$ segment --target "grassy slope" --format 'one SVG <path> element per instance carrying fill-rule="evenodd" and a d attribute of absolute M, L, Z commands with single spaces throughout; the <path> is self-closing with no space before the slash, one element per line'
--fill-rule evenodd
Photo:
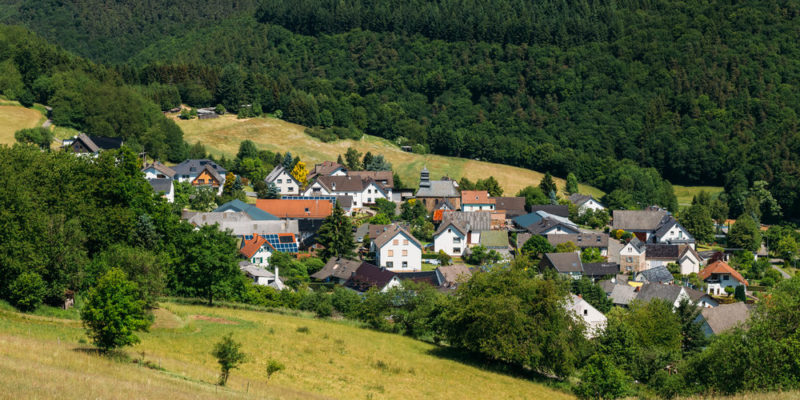
<path fill-rule="evenodd" d="M 6 144 L 11 145 L 15 142 L 14 133 L 18 130 L 26 128 L 31 128 L 39 126 L 44 122 L 45 118 L 39 110 L 26 108 L 19 106 L 17 102 L 0 101 L 0 144 Z"/>
<path fill-rule="evenodd" d="M 375 332 L 341 323 L 270 313 L 179 305 L 167 303 L 157 314 L 157 320 L 150 333 L 141 334 L 142 343 L 129 350 L 129 354 L 137 359 L 143 351 L 146 359 L 165 368 L 167 373 L 100 358 L 85 351 L 90 346 L 77 343 L 85 335 L 78 321 L 18 314 L 10 311 L 0 311 L 0 375 L 1 398 L 78 398 L 127 398 L 134 390 L 139 398 L 197 398 L 228 397 L 326 398 L 520 398 L 565 399 L 571 396 L 530 381 L 488 371 L 436 355 L 435 346 L 400 336 Z M 233 332 L 235 339 L 243 343 L 250 360 L 233 373 L 227 389 L 218 393 L 213 385 L 219 368 L 209 352 L 221 335 Z M 286 370 L 276 374 L 266 385 L 264 367 L 269 357 L 285 362 Z M 298 333 L 298 327 L 308 327 L 309 333 Z"/>
<path fill-rule="evenodd" d="M 674 190 L 678 200 L 679 205 L 682 207 L 691 205 L 693 197 L 703 191 L 705 191 L 715 197 L 724 191 L 724 187 L 710 186 L 687 186 L 673 185 Z"/>
<path fill-rule="evenodd" d="M 240 142 L 246 139 L 252 140 L 261 148 L 279 152 L 291 151 L 293 155 L 298 155 L 305 161 L 314 163 L 326 160 L 336 160 L 339 154 L 343 155 L 350 145 L 363 153 L 370 151 L 374 154 L 383 154 L 387 160 L 391 162 L 403 181 L 408 186 L 417 186 L 420 171 L 424 165 L 431 171 L 431 177 L 437 179 L 444 175 L 457 179 L 465 176 L 473 181 L 493 175 L 500 183 L 507 195 L 514 195 L 520 189 L 528 185 L 537 185 L 544 174 L 535 171 L 511 166 L 451 157 L 432 155 L 421 155 L 404 152 L 387 140 L 367 135 L 360 141 L 345 140 L 332 143 L 324 143 L 305 134 L 302 126 L 271 118 L 259 118 L 239 120 L 233 115 L 225 115 L 218 119 L 206 120 L 176 120 L 184 131 L 186 141 L 190 143 L 200 141 L 213 153 L 217 155 L 235 156 Z M 581 192 L 599 197 L 603 192 L 590 186 L 580 185 Z M 559 188 L 563 188 L 565 183 L 562 179 L 555 179 Z"/>

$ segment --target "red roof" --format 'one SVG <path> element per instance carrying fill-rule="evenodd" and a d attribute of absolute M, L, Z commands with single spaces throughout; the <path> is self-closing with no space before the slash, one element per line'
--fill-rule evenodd
<path fill-rule="evenodd" d="M 475 191 L 465 190 L 461 192 L 461 204 L 495 204 L 495 199 L 489 197 L 488 191 Z"/>
<path fill-rule="evenodd" d="M 723 261 L 715 261 L 700 271 L 698 275 L 701 279 L 705 280 L 713 274 L 728 274 L 732 276 L 737 280 L 747 286 L 749 286 L 749 284 L 743 277 L 740 273 Z"/>
<path fill-rule="evenodd" d="M 291 219 L 306 218 L 321 219 L 331 215 L 333 210 L 333 206 L 331 201 L 325 200 L 289 199 L 258 199 L 256 205 L 260 209 L 269 213 L 279 218 L 293 218 Z"/>
<path fill-rule="evenodd" d="M 265 238 L 257 234 L 255 234 L 252 240 L 245 240 L 243 246 L 240 250 L 240 253 L 249 259 L 252 258 L 265 243 L 268 243 Z"/>

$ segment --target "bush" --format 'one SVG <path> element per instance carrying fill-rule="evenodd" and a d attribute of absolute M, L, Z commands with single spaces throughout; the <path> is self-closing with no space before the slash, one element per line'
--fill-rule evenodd
<path fill-rule="evenodd" d="M 266 370 L 267 372 L 267 381 L 270 381 L 269 380 L 273 374 L 285 369 L 285 365 L 282 363 L 276 360 L 272 359 L 270 359 L 267 364 Z"/>
<path fill-rule="evenodd" d="M 24 272 L 17 277 L 9 286 L 9 301 L 18 309 L 25 312 L 34 310 L 41 305 L 46 294 L 46 288 L 45 283 L 39 274 L 32 272 Z"/>
<path fill-rule="evenodd" d="M 241 344 L 232 339 L 232 334 L 228 334 L 222 338 L 222 340 L 215 345 L 212 353 L 217 359 L 221 369 L 221 374 L 219 380 L 219 386 L 225 386 L 231 369 L 239 368 L 237 366 L 246 360 L 246 355 L 241 350 Z"/>
<path fill-rule="evenodd" d="M 574 391 L 577 396 L 582 399 L 614 399 L 626 396 L 628 392 L 628 385 L 630 378 L 605 355 L 598 353 L 589 358 L 588 363 L 581 369 L 581 382 Z"/>
<path fill-rule="evenodd" d="M 89 291 L 86 302 L 81 312 L 81 317 L 87 329 L 87 333 L 95 345 L 102 349 L 107 350 L 138 343 L 140 339 L 133 333 L 138 330 L 147 330 L 152 319 L 146 312 L 146 301 L 139 297 L 141 293 L 138 287 L 134 282 L 128 281 L 124 272 L 117 268 L 110 270 L 100 278 L 96 286 Z"/>

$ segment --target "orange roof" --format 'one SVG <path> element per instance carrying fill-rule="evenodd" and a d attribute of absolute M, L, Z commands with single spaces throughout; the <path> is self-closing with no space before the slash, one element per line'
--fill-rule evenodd
<path fill-rule="evenodd" d="M 287 199 L 258 199 L 256 205 L 260 209 L 269 213 L 279 218 L 288 218 L 292 219 L 305 218 L 313 218 L 317 219 L 324 218 L 332 214 L 333 206 L 331 202 L 327 200 Z"/>
<path fill-rule="evenodd" d="M 495 199 L 489 197 L 488 191 L 477 191 L 465 190 L 461 192 L 461 204 L 495 204 Z"/>
<path fill-rule="evenodd" d="M 704 280 L 711 276 L 711 274 L 729 274 L 737 280 L 747 286 L 750 284 L 745 280 L 741 274 L 726 263 L 722 261 L 716 261 L 711 264 L 707 266 L 699 272 L 698 276 Z"/>
<path fill-rule="evenodd" d="M 266 243 L 268 243 L 265 238 L 255 233 L 253 239 L 244 241 L 244 246 L 240 249 L 240 253 L 249 259 L 255 255 L 262 246 Z"/>

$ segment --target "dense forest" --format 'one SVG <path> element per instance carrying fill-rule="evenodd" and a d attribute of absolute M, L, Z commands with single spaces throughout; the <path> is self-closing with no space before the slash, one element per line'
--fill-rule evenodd
<path fill-rule="evenodd" d="M 181 101 L 196 106 L 224 105 L 235 112 L 242 104 L 258 104 L 266 113 L 280 110 L 284 119 L 310 126 L 352 128 L 407 144 L 421 144 L 434 153 L 483 159 L 566 175 L 571 171 L 581 180 L 611 192 L 621 187 L 616 170 L 650 166 L 672 183 L 725 185 L 732 216 L 739 216 L 756 181 L 764 181 L 785 217 L 800 217 L 800 135 L 798 125 L 800 70 L 800 1 L 761 1 L 689 3 L 670 1 L 543 2 L 495 1 L 490 4 L 466 1 L 409 1 L 396 6 L 384 0 L 227 2 L 207 1 L 189 6 L 151 2 L 146 6 L 122 3 L 100 8 L 97 0 L 65 3 L 53 0 L 3 9 L 6 21 L 20 23 L 82 55 L 113 64 L 124 81 L 165 108 Z"/>

